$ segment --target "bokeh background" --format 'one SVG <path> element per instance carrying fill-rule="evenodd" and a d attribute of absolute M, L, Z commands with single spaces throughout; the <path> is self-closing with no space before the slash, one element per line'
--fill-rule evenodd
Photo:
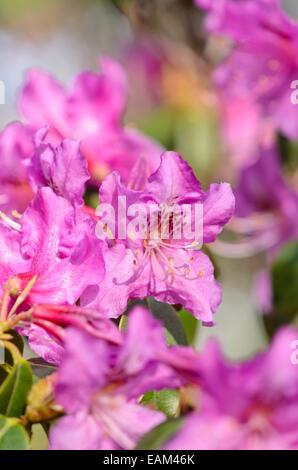
<path fill-rule="evenodd" d="M 202 15 L 193 5 L 191 0 L 118 0 L 0 0 L 0 78 L 6 86 L 6 103 L 0 106 L 0 127 L 17 118 L 16 97 L 26 70 L 32 67 L 40 67 L 51 72 L 64 83 L 69 83 L 77 72 L 83 69 L 97 69 L 100 55 L 107 54 L 119 59 L 127 70 L 130 92 L 126 120 L 158 139 L 167 147 L 180 151 L 191 163 L 200 179 L 207 185 L 211 180 L 232 179 L 231 171 L 226 162 L 218 130 L 218 117 L 210 77 L 210 62 L 218 60 L 223 52 L 224 44 L 206 44 L 202 26 Z M 224 288 L 224 301 L 216 317 L 217 325 L 211 329 L 201 327 L 197 334 L 196 343 L 200 348 L 210 335 L 218 337 L 227 355 L 233 358 L 245 358 L 267 344 L 267 334 L 252 292 L 256 273 L 264 266 L 264 257 L 262 253 L 237 259 L 224 257 L 215 253 L 214 258 L 220 272 L 220 279 Z M 288 0 L 283 5 L 291 15 L 298 17 L 298 1 Z"/>

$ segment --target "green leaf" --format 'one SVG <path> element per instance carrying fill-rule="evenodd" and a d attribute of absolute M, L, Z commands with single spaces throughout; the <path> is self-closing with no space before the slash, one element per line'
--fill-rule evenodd
<path fill-rule="evenodd" d="M 120 331 L 125 331 L 127 329 L 128 325 L 128 316 L 124 314 L 123 314 L 120 319 L 119 326 Z"/>
<path fill-rule="evenodd" d="M 298 291 L 297 287 L 298 271 L 298 241 L 294 241 L 282 249 L 272 265 L 271 272 L 273 295 L 273 308 L 270 314 L 264 316 L 264 320 L 265 326 L 269 335 L 272 335 L 280 326 L 297 321 L 298 315 Z"/>
<path fill-rule="evenodd" d="M 297 170 L 298 166 L 298 141 L 292 141 L 288 140 L 285 136 L 279 135 L 278 143 L 279 147 L 282 164 L 284 168 L 289 174 L 293 174 Z"/>
<path fill-rule="evenodd" d="M 176 417 L 179 413 L 180 405 L 180 396 L 178 390 L 167 389 L 159 391 L 151 391 L 146 393 L 142 398 L 141 403 L 151 408 L 155 409 L 164 413 L 167 417 L 172 418 Z"/>
<path fill-rule="evenodd" d="M 0 415 L 0 450 L 29 450 L 29 438 L 28 434 L 23 426 L 19 423 L 17 419 L 13 418 L 8 418 Z"/>
<path fill-rule="evenodd" d="M 189 344 L 193 344 L 196 338 L 199 327 L 199 321 L 189 312 L 184 309 L 182 309 L 179 313 L 187 338 Z"/>
<path fill-rule="evenodd" d="M 13 417 L 18 417 L 22 415 L 26 403 L 26 399 L 32 385 L 33 380 L 31 367 L 25 359 L 20 359 L 14 366 L 10 374 L 9 374 L 1 385 L 0 390 L 0 413 L 6 416 Z"/>
<path fill-rule="evenodd" d="M 6 364 L 0 364 L 0 386 L 6 378 L 8 374 L 7 367 L 9 366 Z M 0 349 L 0 358 L 2 353 Z"/>
<path fill-rule="evenodd" d="M 148 306 L 150 310 L 155 317 L 162 322 L 167 331 L 172 335 L 177 344 L 182 345 L 187 345 L 188 343 L 186 335 L 183 326 L 182 322 L 177 312 L 171 305 L 159 302 L 151 297 L 147 299 Z"/>
<path fill-rule="evenodd" d="M 272 266 L 272 277 L 274 296 L 274 303 L 276 307 L 286 313 L 293 312 L 298 313 L 298 291 L 297 287 L 298 271 L 298 241 L 289 244 L 284 248 L 281 251 L 279 255 L 274 262 Z"/>
<path fill-rule="evenodd" d="M 84 200 L 86 205 L 94 209 L 98 208 L 99 202 L 98 192 L 91 188 L 87 188 L 86 192 L 85 193 Z"/>
<path fill-rule="evenodd" d="M 179 418 L 175 419 L 172 419 L 165 422 L 155 428 L 141 438 L 136 447 L 136 450 L 157 450 L 161 448 L 165 442 L 166 442 L 179 430 L 183 423 L 183 418 Z"/>

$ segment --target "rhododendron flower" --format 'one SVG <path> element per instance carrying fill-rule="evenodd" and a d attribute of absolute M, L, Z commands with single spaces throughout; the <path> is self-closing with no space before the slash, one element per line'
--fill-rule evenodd
<path fill-rule="evenodd" d="M 68 91 L 52 77 L 45 72 L 34 70 L 28 72 L 25 84 L 22 91 L 19 102 L 20 111 L 28 127 L 34 131 L 45 126 L 49 127 L 48 141 L 55 146 L 64 138 L 77 140 L 81 141 L 81 150 L 89 165 L 89 169 L 94 182 L 102 180 L 111 170 L 117 169 L 126 181 L 131 170 L 140 158 L 147 159 L 150 171 L 156 169 L 159 163 L 160 146 L 134 129 L 123 128 L 122 121 L 126 103 L 127 91 L 125 76 L 121 66 L 110 58 L 104 58 L 101 62 L 101 73 L 83 72 L 76 78 L 72 88 Z"/>
<path fill-rule="evenodd" d="M 85 309 L 75 306 L 52 304 L 40 304 L 32 307 L 28 312 L 18 313 L 12 318 L 8 318 L 9 322 L 16 325 L 21 334 L 28 337 L 28 341 L 30 348 L 47 362 L 52 364 L 59 365 L 63 356 L 66 333 L 65 329 L 71 326 L 78 328 L 97 338 L 103 339 L 114 344 L 119 344 L 121 339 L 120 332 L 116 324 L 98 312 L 89 309 Z"/>
<path fill-rule="evenodd" d="M 161 42 L 156 40 L 152 35 L 145 34 L 136 36 L 131 42 L 126 45 L 124 50 L 123 59 L 129 78 L 134 79 L 134 92 L 132 98 L 133 108 L 134 112 L 143 113 L 161 102 L 161 82 L 163 75 L 166 56 Z"/>
<path fill-rule="evenodd" d="M 183 427 L 164 448 L 172 449 L 259 450 L 289 450 L 298 449 L 298 373 L 297 366 L 291 360 L 292 348 L 298 337 L 298 332 L 296 328 L 287 327 L 279 331 L 268 351 L 240 364 L 235 364 L 224 359 L 216 343 L 211 341 L 199 359 L 201 374 L 199 401 L 199 408 L 187 417 Z"/>
<path fill-rule="evenodd" d="M 261 115 L 259 106 L 250 100 L 250 98 L 241 96 L 227 101 L 220 101 L 221 121 L 221 132 L 227 150 L 227 154 L 232 157 L 231 165 L 235 167 L 236 174 L 246 167 L 252 165 L 258 159 L 261 148 L 269 148 L 274 146 L 275 142 L 275 134 L 273 125 L 263 119 Z M 241 120 L 238 118 L 241 114 Z"/>
<path fill-rule="evenodd" d="M 233 40 L 250 40 L 251 36 L 251 32 L 249 28 L 243 28 L 243 21 L 238 22 L 240 18 L 244 19 L 244 16 L 240 17 L 241 13 L 246 15 L 247 24 L 253 28 L 259 28 L 262 24 L 262 20 L 267 10 L 267 20 L 276 25 L 283 24 L 287 20 L 285 12 L 280 9 L 280 0 L 194 0 L 195 4 L 207 12 L 206 23 L 206 28 L 208 32 L 227 36 Z M 267 23 L 263 24 L 264 29 Z"/>
<path fill-rule="evenodd" d="M 0 159 L 1 163 L 0 182 L 0 210 L 8 213 L 13 210 L 23 212 L 32 197 L 32 191 L 28 182 L 25 160 L 32 153 L 33 149 L 30 132 L 23 126 L 19 123 L 15 122 L 8 125 L 0 134 Z"/>
<path fill-rule="evenodd" d="M 83 291 L 90 285 L 100 283 L 104 273 L 104 265 L 100 241 L 95 238 L 94 233 L 95 228 L 93 219 L 74 206 L 64 198 L 56 195 L 49 187 L 40 188 L 35 197 L 20 219 L 16 221 L 5 216 L 0 225 L 0 294 L 2 298 L 0 318 L 4 322 L 13 314 L 17 313 L 16 308 L 21 305 L 11 305 L 11 298 L 17 296 L 24 301 L 23 308 L 46 302 L 74 304 L 79 298 Z"/>
<path fill-rule="evenodd" d="M 234 206 L 234 197 L 228 184 L 212 184 L 207 192 L 203 191 L 189 165 L 175 152 L 167 152 L 162 155 L 159 169 L 148 180 L 142 192 L 129 189 L 123 185 L 118 174 L 114 172 L 104 180 L 100 189 L 100 204 L 108 204 L 116 209 L 114 214 L 118 214 L 116 239 L 105 251 L 106 274 L 97 294 L 94 289 L 81 299 L 84 304 L 89 304 L 110 316 L 119 316 L 125 309 L 129 299 L 140 299 L 151 295 L 158 300 L 172 304 L 180 304 L 191 311 L 196 317 L 209 324 L 213 322 L 212 314 L 216 311 L 221 299 L 221 290 L 214 278 L 212 264 L 207 256 L 195 247 L 199 246 L 195 233 L 193 239 L 186 239 L 183 231 L 179 239 L 175 239 L 175 219 L 169 218 L 170 231 L 166 236 L 160 229 L 160 223 L 163 218 L 163 206 L 169 209 L 173 207 L 180 208 L 184 205 L 198 203 L 202 209 L 202 224 L 199 235 L 200 241 L 206 243 L 212 243 L 233 214 Z M 156 222 L 146 218 L 143 223 L 147 228 L 145 236 L 141 232 L 130 234 L 129 229 L 130 219 L 125 212 L 124 217 L 119 216 L 118 207 L 119 197 L 124 197 L 128 206 L 127 214 L 132 204 L 139 204 L 149 208 L 151 204 L 156 208 Z M 123 227 L 128 229 L 126 240 L 120 239 L 119 234 Z M 190 224 L 192 228 L 195 223 L 191 212 Z"/>
<path fill-rule="evenodd" d="M 128 328 L 124 333 L 122 344 L 115 346 L 75 329 L 70 329 L 66 340 L 65 351 L 58 373 L 56 385 L 56 400 L 64 409 L 66 413 L 51 430 L 50 437 L 51 448 L 56 450 L 71 449 L 132 449 L 142 435 L 165 420 L 165 415 L 139 404 L 139 397 L 147 391 L 170 387 L 175 388 L 183 382 L 183 378 L 179 373 L 185 369 L 197 368 L 195 361 L 191 364 L 196 355 L 186 348 L 175 347 L 172 353 L 165 345 L 162 327 L 150 314 L 147 310 L 141 307 L 136 307 L 129 313 Z"/>
<path fill-rule="evenodd" d="M 298 207 L 298 194 L 287 182 L 283 176 L 281 164 L 277 152 L 273 149 L 267 149 L 260 152 L 259 157 L 256 162 L 246 168 L 242 169 L 237 187 L 235 191 L 236 202 L 235 215 L 239 217 L 239 221 L 246 219 L 247 231 L 252 243 L 256 243 L 259 248 L 268 249 L 272 252 L 286 242 L 298 236 L 298 223 L 297 219 Z"/>
<path fill-rule="evenodd" d="M 36 275 L 36 280 L 27 298 L 29 304 L 48 302 L 66 302 L 73 305 L 87 286 L 100 281 L 103 275 L 104 268 L 101 250 L 101 242 L 91 235 L 95 225 L 93 219 L 75 210 L 65 199 L 55 195 L 50 188 L 43 188 L 38 191 L 36 196 L 23 215 L 17 222 L 6 219 L 6 223 L 12 225 L 8 227 L 1 223 L 0 228 L 1 245 L 0 292 L 12 286 L 14 291 L 21 291 Z"/>
<path fill-rule="evenodd" d="M 48 129 L 41 129 L 36 134 L 34 151 L 28 162 L 28 174 L 32 187 L 35 191 L 39 188 L 45 186 L 52 188 L 55 193 L 67 199 L 75 205 L 82 205 L 85 188 L 85 184 L 90 178 L 87 168 L 87 163 L 80 151 L 80 142 L 67 139 L 62 141 L 57 148 L 54 147 L 46 141 Z"/>
<path fill-rule="evenodd" d="M 257 121 L 267 121 L 265 127 L 272 126 L 290 138 L 298 139 L 298 108 L 292 101 L 293 88 L 292 83 L 297 79 L 298 71 L 297 45 L 298 41 L 298 23 L 287 16 L 277 0 L 217 0 L 213 1 L 197 0 L 197 4 L 207 10 L 207 30 L 211 33 L 223 35 L 232 41 L 232 48 L 226 59 L 217 69 L 215 73 L 215 81 L 220 91 L 224 109 L 224 114 L 237 103 L 244 103 L 242 110 L 243 114 L 249 109 L 258 114 Z M 251 126 L 251 135 L 246 136 L 245 145 L 254 144 L 257 130 L 255 126 Z M 234 118 L 235 133 L 239 126 L 239 112 Z M 259 131 L 261 141 L 263 133 Z M 247 101 L 251 103 L 247 109 Z"/>

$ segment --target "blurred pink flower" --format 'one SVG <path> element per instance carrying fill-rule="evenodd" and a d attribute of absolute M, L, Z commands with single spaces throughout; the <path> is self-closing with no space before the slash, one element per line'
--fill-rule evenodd
<path fill-rule="evenodd" d="M 197 4 L 207 10 L 206 27 L 209 33 L 221 35 L 231 40 L 231 49 L 223 63 L 216 68 L 214 78 L 220 94 L 224 116 L 229 116 L 228 128 L 226 127 L 228 145 L 231 141 L 231 136 L 236 136 L 235 144 L 229 149 L 236 152 L 236 159 L 242 159 L 246 160 L 254 156 L 258 142 L 263 145 L 273 129 L 281 132 L 291 139 L 298 139 L 298 108 L 292 101 L 292 82 L 298 79 L 298 59 L 297 55 L 298 37 L 298 23 L 287 16 L 277 0 L 197 0 Z M 242 126 L 246 126 L 245 130 L 241 130 L 242 142 L 237 137 L 237 133 Z"/>
<path fill-rule="evenodd" d="M 130 312 L 127 329 L 123 335 L 121 344 L 116 346 L 95 338 L 84 332 L 74 329 L 69 330 L 65 347 L 65 352 L 58 373 L 56 388 L 56 400 L 64 409 L 66 413 L 51 430 L 50 437 L 51 448 L 56 450 L 79 449 L 97 450 L 102 449 L 133 449 L 141 436 L 166 419 L 163 413 L 147 408 L 139 403 L 139 397 L 147 391 L 169 387 L 174 388 L 183 383 L 183 376 L 180 376 L 181 366 L 195 369 L 196 363 L 191 364 L 190 360 L 195 358 L 195 354 L 186 348 L 176 347 L 172 353 L 165 344 L 162 326 L 143 307 L 136 307 Z M 191 354 L 186 361 L 185 354 Z"/>
<path fill-rule="evenodd" d="M 37 132 L 34 139 L 35 145 L 31 158 L 27 160 L 28 170 L 28 177 L 32 187 L 35 192 L 42 187 L 49 187 L 58 195 L 63 197 L 75 205 L 82 205 L 85 191 L 85 184 L 90 178 L 87 168 L 87 163 L 80 151 L 80 142 L 68 139 L 61 141 L 57 148 L 53 147 L 46 139 L 48 130 L 43 128 Z"/>
<path fill-rule="evenodd" d="M 23 212 L 27 206 L 33 195 L 30 186 L 28 182 L 26 166 L 26 158 L 33 152 L 33 146 L 30 133 L 24 126 L 17 122 L 13 122 L 6 127 L 0 134 L 0 159 L 1 163 L 0 182 L 0 211 L 8 213 L 14 210 Z"/>
<path fill-rule="evenodd" d="M 124 128 L 122 121 L 127 98 L 127 86 L 124 73 L 120 65 L 109 57 L 101 60 L 101 74 L 89 71 L 83 72 L 77 76 L 71 89 L 68 91 L 52 77 L 45 72 L 37 70 L 29 71 L 19 99 L 19 109 L 27 126 L 33 131 L 45 126 L 49 126 L 48 141 L 55 146 L 64 138 L 77 140 L 81 141 L 81 150 L 88 163 L 93 182 L 99 182 L 111 171 L 117 169 L 125 181 L 129 178 L 130 172 L 141 157 L 147 160 L 149 171 L 153 171 L 158 166 L 161 147 L 155 142 L 132 128 Z"/>
<path fill-rule="evenodd" d="M 225 359 L 214 341 L 209 343 L 201 355 L 199 360 L 201 376 L 200 382 L 199 405 L 197 410 L 193 412 L 187 417 L 181 430 L 167 444 L 164 448 L 174 450 L 182 449 L 193 450 L 209 449 L 216 450 L 289 450 L 298 449 L 298 368 L 291 360 L 293 341 L 297 341 L 298 335 L 297 328 L 288 327 L 279 331 L 267 352 L 261 353 L 254 358 L 239 364 L 233 363 Z"/>
<path fill-rule="evenodd" d="M 257 244 L 265 249 L 270 250 L 271 254 L 275 252 L 278 247 L 298 236 L 298 222 L 297 218 L 298 208 L 298 194 L 294 189 L 290 187 L 282 173 L 282 169 L 276 149 L 266 149 L 259 152 L 257 161 L 248 166 L 241 171 L 238 184 L 235 190 L 236 205 L 235 210 L 235 216 L 239 218 L 239 221 L 246 220 L 248 239 L 255 240 Z"/>

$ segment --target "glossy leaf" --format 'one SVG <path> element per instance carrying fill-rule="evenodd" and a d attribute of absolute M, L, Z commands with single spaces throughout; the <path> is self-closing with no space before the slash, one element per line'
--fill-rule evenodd
<path fill-rule="evenodd" d="M 273 296 L 273 308 L 271 313 L 264 316 L 264 321 L 267 331 L 271 336 L 281 326 L 285 324 L 294 323 L 298 321 L 298 291 L 297 287 L 298 271 L 298 241 L 294 241 L 283 248 L 272 264 L 271 273 Z"/>
<path fill-rule="evenodd" d="M 183 309 L 182 309 L 179 313 L 184 329 L 189 344 L 193 344 L 197 336 L 198 331 L 199 327 L 199 321 L 189 312 Z"/>
<path fill-rule="evenodd" d="M 14 366 L 9 374 L 1 385 L 0 390 L 0 413 L 6 416 L 13 417 L 17 417 L 21 416 L 24 410 L 27 396 L 32 386 L 32 371 L 30 366 L 27 361 L 21 358 Z"/>
<path fill-rule="evenodd" d="M 14 418 L 8 418 L 0 415 L 0 450 L 29 450 L 29 438 L 28 434 L 23 426 Z"/>
<path fill-rule="evenodd" d="M 148 306 L 150 310 L 155 317 L 162 322 L 165 328 L 171 335 L 174 339 L 177 344 L 182 345 L 187 345 L 188 343 L 187 339 L 182 322 L 176 310 L 171 305 L 159 302 L 152 298 L 147 299 Z"/>

